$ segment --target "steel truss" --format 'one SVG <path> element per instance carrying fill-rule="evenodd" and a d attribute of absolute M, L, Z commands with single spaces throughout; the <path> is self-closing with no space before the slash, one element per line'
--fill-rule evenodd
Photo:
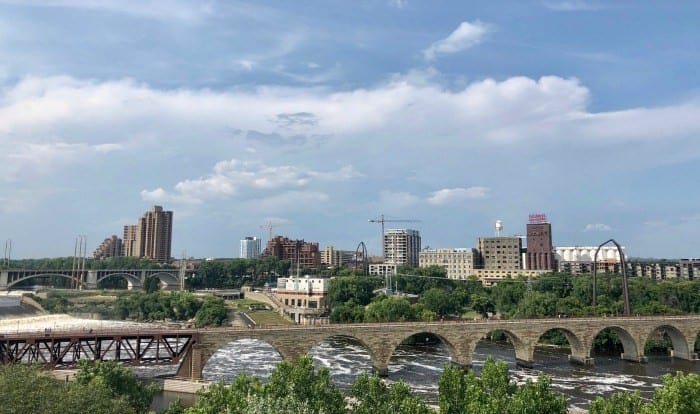
<path fill-rule="evenodd" d="M 197 340 L 196 333 L 145 333 L 131 334 L 85 333 L 81 335 L 46 333 L 42 335 L 35 334 L 0 337 L 0 364 L 12 364 L 20 362 L 39 363 L 51 369 L 69 368 L 76 367 L 80 359 L 97 360 L 112 360 L 128 365 L 157 365 L 178 364 Z"/>

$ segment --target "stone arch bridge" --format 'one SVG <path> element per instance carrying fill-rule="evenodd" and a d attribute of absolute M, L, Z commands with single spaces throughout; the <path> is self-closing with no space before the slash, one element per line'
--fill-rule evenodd
<path fill-rule="evenodd" d="M 535 348 L 541 336 L 551 330 L 558 330 L 565 335 L 571 347 L 570 360 L 575 363 L 593 365 L 592 351 L 594 338 L 604 329 L 609 328 L 618 334 L 624 349 L 621 359 L 636 362 L 645 362 L 644 347 L 647 340 L 665 332 L 673 343 L 673 357 L 690 360 L 696 359 L 697 355 L 693 352 L 697 336 L 700 331 L 700 316 L 647 316 L 639 317 L 538 319 L 476 322 L 392 323 L 330 325 L 311 327 L 285 327 L 265 329 L 223 329 L 199 330 L 198 339 L 184 358 L 177 376 L 201 379 L 203 367 L 216 351 L 228 343 L 242 339 L 258 339 L 270 344 L 286 360 L 293 360 L 309 352 L 315 344 L 332 337 L 348 337 L 356 339 L 370 354 L 374 370 L 380 375 L 387 375 L 389 361 L 396 347 L 406 339 L 416 334 L 428 333 L 436 336 L 444 343 L 449 351 L 452 363 L 467 367 L 471 366 L 473 354 L 479 340 L 496 330 L 502 330 L 514 346 L 517 364 L 528 366 L 533 366 Z"/>
<path fill-rule="evenodd" d="M 180 284 L 180 275 L 178 269 L 101 269 L 97 270 L 86 270 L 82 271 L 84 280 L 83 287 L 87 289 L 97 289 L 103 280 L 114 277 L 119 277 L 126 280 L 130 288 L 140 288 L 148 277 L 158 277 L 161 282 L 162 288 L 169 289 L 179 288 Z M 0 271 L 0 291 L 10 289 L 15 285 L 23 281 L 35 278 L 56 276 L 59 277 L 70 278 L 78 273 L 72 269 L 64 270 L 46 269 L 32 270 L 17 269 L 13 270 L 4 270 Z"/>

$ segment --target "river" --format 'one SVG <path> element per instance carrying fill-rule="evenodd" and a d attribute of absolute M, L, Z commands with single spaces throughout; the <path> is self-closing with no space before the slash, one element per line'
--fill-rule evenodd
<path fill-rule="evenodd" d="M 569 406 L 584 409 L 595 397 L 608 395 L 615 392 L 639 390 L 645 398 L 650 398 L 654 389 L 661 384 L 663 374 L 676 371 L 699 372 L 700 362 L 679 360 L 666 356 L 649 356 L 648 363 L 642 364 L 623 361 L 616 357 L 595 355 L 595 366 L 586 367 L 570 364 L 567 358 L 568 351 L 556 348 L 544 347 L 536 349 L 534 367 L 530 369 L 516 366 L 514 349 L 510 344 L 483 340 L 477 346 L 473 359 L 473 367 L 478 373 L 488 356 L 507 363 L 512 377 L 519 383 L 536 378 L 541 371 L 551 377 L 553 388 L 566 396 Z M 437 397 L 437 383 L 443 367 L 450 359 L 447 349 L 441 342 L 433 345 L 401 345 L 394 353 L 390 361 L 388 381 L 404 380 L 410 384 L 415 393 L 420 395 L 430 402 L 435 402 Z M 208 362 L 204 368 L 203 375 L 205 380 L 231 382 L 239 373 L 246 372 L 263 379 L 267 378 L 271 370 L 281 359 L 271 346 L 262 341 L 250 339 L 236 341 L 219 350 Z M 335 383 L 343 390 L 347 390 L 357 375 L 364 371 L 372 370 L 370 356 L 360 344 L 348 338 L 333 338 L 316 345 L 311 352 L 315 366 L 328 368 Z M 179 395 L 175 393 L 163 393 L 154 400 L 154 408 L 164 408 L 171 401 L 179 397 L 187 404 L 192 404 L 192 395 Z"/>

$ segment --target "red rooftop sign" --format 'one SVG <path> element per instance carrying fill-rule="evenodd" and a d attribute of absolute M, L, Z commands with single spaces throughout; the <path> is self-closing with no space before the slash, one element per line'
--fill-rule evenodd
<path fill-rule="evenodd" d="M 546 214 L 540 213 L 536 213 L 534 214 L 529 214 L 529 223 L 532 224 L 541 224 L 547 222 L 547 219 Z"/>

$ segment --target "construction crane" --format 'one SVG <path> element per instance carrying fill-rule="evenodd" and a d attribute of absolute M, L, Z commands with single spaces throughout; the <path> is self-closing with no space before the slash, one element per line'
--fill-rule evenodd
<path fill-rule="evenodd" d="M 286 223 L 274 223 L 270 221 L 267 222 L 267 223 L 260 225 L 259 224 L 259 228 L 268 229 L 268 241 L 273 239 L 272 238 L 273 232 L 273 228 L 281 226 L 286 225 Z"/>
<path fill-rule="evenodd" d="M 420 222 L 420 220 L 404 219 L 386 219 L 384 215 L 385 214 L 381 214 L 379 218 L 375 219 L 369 219 L 368 222 L 375 223 L 381 223 L 381 230 L 382 252 L 382 257 L 385 257 L 385 252 L 386 254 L 385 247 L 384 239 L 385 227 L 385 223 L 392 223 L 399 222 L 403 223 L 416 222 Z"/>

